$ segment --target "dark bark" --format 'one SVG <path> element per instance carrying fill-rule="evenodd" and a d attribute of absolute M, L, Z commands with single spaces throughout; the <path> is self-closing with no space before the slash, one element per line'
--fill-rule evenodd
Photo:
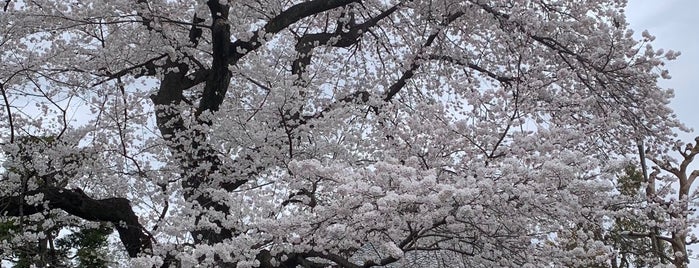
<path fill-rule="evenodd" d="M 156 122 L 163 137 L 168 141 L 175 142 L 175 135 L 186 130 L 183 119 L 174 106 L 179 105 L 184 99 L 183 92 L 186 88 L 188 79 L 185 75 L 188 69 L 187 65 L 183 64 L 177 65 L 170 63 L 173 67 L 177 68 L 177 71 L 167 72 L 161 81 L 158 93 L 150 97 L 156 107 Z M 178 147 L 177 152 L 183 149 Z"/>
<path fill-rule="evenodd" d="M 264 31 L 258 31 L 254 32 L 250 40 L 237 40 L 230 45 L 231 57 L 228 61 L 231 66 L 235 64 L 244 56 L 258 48 L 262 45 L 261 40 L 261 34 L 274 34 L 279 32 L 294 23 L 304 18 L 353 3 L 359 3 L 359 0 L 315 0 L 301 3 L 293 6 L 277 15 L 272 19 L 263 27 Z"/>
<path fill-rule="evenodd" d="M 211 27 L 212 43 L 212 64 L 211 71 L 207 80 L 205 86 L 196 115 L 198 118 L 204 111 L 217 112 L 222 103 L 226 94 L 231 77 L 231 73 L 228 69 L 228 61 L 230 54 L 228 48 L 231 40 L 230 27 L 228 21 L 229 5 L 222 5 L 217 1 L 209 1 L 208 4 L 213 20 Z M 204 120 L 207 122 L 201 122 L 208 124 L 209 120 Z"/>
<path fill-rule="evenodd" d="M 149 236 L 144 230 L 132 208 L 128 199 L 120 198 L 94 199 L 88 196 L 81 189 L 66 189 L 49 186 L 45 186 L 37 189 L 28 191 L 24 196 L 30 196 L 39 194 L 43 194 L 43 199 L 46 204 L 29 204 L 19 196 L 3 197 L 0 201 L 0 214 L 8 216 L 21 216 L 35 214 L 44 212 L 48 209 L 60 209 L 71 215 L 90 221 L 110 222 L 118 232 L 121 241 L 130 257 L 136 257 L 141 253 L 145 253 L 150 251 L 152 247 L 152 243 Z"/>
<path fill-rule="evenodd" d="M 302 36 L 298 41 L 296 45 L 296 49 L 299 54 L 299 58 L 292 63 L 292 73 L 300 77 L 307 67 L 311 62 L 313 49 L 317 46 L 321 46 L 327 44 L 332 38 L 340 38 L 333 44 L 328 44 L 332 46 L 346 48 L 358 43 L 361 36 L 375 26 L 382 20 L 386 18 L 399 9 L 399 3 L 372 18 L 365 21 L 364 23 L 356 25 L 352 19 L 348 26 L 338 22 L 338 28 L 333 33 L 321 33 L 307 34 Z M 342 29 L 346 27 L 348 29 Z"/>

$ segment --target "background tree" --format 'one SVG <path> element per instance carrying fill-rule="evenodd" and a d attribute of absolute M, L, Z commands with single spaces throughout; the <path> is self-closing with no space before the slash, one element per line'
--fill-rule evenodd
<path fill-rule="evenodd" d="M 695 177 L 699 175 L 699 171 L 689 171 L 690 166 L 699 149 L 692 143 L 684 144 L 678 140 L 673 151 L 658 151 L 644 150 L 645 146 L 641 143 L 639 147 L 639 156 L 652 162 L 652 171 L 649 175 L 645 164 L 627 166 L 616 182 L 618 194 L 608 216 L 613 219 L 611 229 L 608 222 L 598 225 L 578 228 L 577 231 L 592 231 L 601 240 L 606 240 L 615 252 L 614 257 L 605 267 L 647 267 L 654 266 L 687 267 L 691 254 L 687 247 L 698 242 L 696 236 L 690 233 L 690 226 L 696 224 L 696 216 L 692 215 L 696 208 L 696 189 L 690 192 Z M 680 153 L 679 159 L 672 155 L 673 152 Z"/>
<path fill-rule="evenodd" d="M 618 251 L 618 258 L 613 264 L 617 267 L 646 267 L 659 264 L 664 261 L 657 253 L 668 254 L 668 248 L 663 244 L 659 244 L 653 245 L 654 241 L 648 237 L 640 239 L 635 234 L 646 234 L 650 232 L 652 228 L 644 224 L 644 215 L 638 215 L 638 205 L 642 205 L 645 200 L 643 193 L 645 179 L 643 174 L 636 166 L 629 166 L 625 170 L 623 175 L 619 177 L 617 188 L 622 196 L 626 197 L 629 202 L 621 205 L 621 209 L 629 209 L 637 213 L 627 213 L 637 217 L 619 217 L 615 219 L 609 235 L 613 245 Z M 660 247 L 654 250 L 654 246 Z"/>
<path fill-rule="evenodd" d="M 699 152 L 699 136 L 694 143 L 684 143 L 678 140 L 670 151 L 666 150 L 660 150 L 656 147 L 644 148 L 643 144 L 639 145 L 639 153 L 642 157 L 644 174 L 646 202 L 643 208 L 648 216 L 644 224 L 648 227 L 647 231 L 638 233 L 632 231 L 627 235 L 638 238 L 650 238 L 653 244 L 652 251 L 661 261 L 673 264 L 676 267 L 687 267 L 691 256 L 686 246 L 699 242 L 696 236 L 690 233 L 691 227 L 697 225 L 697 217 L 691 214 L 696 210 L 698 193 L 696 189 L 692 189 L 692 185 L 699 174 L 699 170 L 692 170 L 690 166 Z M 646 159 L 652 164 L 650 173 L 646 168 Z M 672 155 L 671 151 L 679 155 L 679 157 Z"/>
<path fill-rule="evenodd" d="M 108 249 L 109 245 L 108 237 L 114 229 L 110 226 L 102 224 L 94 228 L 84 228 L 60 238 L 56 242 L 57 246 L 64 249 L 75 250 L 74 256 L 69 256 L 70 259 L 73 259 L 77 267 L 106 267 L 115 266 L 109 255 Z"/>
<path fill-rule="evenodd" d="M 614 251 L 593 233 L 569 231 L 582 226 L 597 226 L 610 217 L 615 177 L 639 139 L 660 148 L 672 146 L 672 131 L 681 126 L 666 105 L 673 92 L 657 87 L 657 79 L 668 75 L 662 64 L 679 53 L 652 49 L 652 36 L 645 32 L 642 40 L 634 40 L 623 15 L 624 1 L 377 1 L 329 0 L 298 1 L 7 1 L 2 15 L 0 89 L 4 105 L 3 140 L 6 152 L 17 152 L 18 135 L 52 136 L 63 145 L 44 152 L 42 157 L 56 161 L 84 151 L 88 157 L 78 159 L 64 185 L 41 184 L 34 178 L 23 188 L 17 175 L 2 178 L 0 210 L 7 217 L 31 216 L 40 219 L 56 210 L 61 218 L 109 223 L 116 231 L 134 266 L 303 267 L 369 267 L 403 263 L 428 252 L 458 256 L 467 267 L 591 266 L 609 263 Z M 11 239 L 37 240 L 29 233 L 20 233 Z"/>

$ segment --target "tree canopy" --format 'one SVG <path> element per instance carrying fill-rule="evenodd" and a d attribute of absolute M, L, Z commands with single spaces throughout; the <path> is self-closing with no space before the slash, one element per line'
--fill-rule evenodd
<path fill-rule="evenodd" d="M 680 53 L 651 47 L 654 37 L 645 31 L 637 41 L 624 16 L 624 0 L 538 0 L 526 1 L 482 0 L 380 0 L 238 1 L 132 0 L 100 1 L 6 0 L 0 22 L 0 90 L 3 104 L 0 137 L 4 153 L 0 192 L 0 223 L 7 222 L 9 231 L 0 231 L 0 257 L 13 262 L 18 244 L 56 238 L 58 230 L 73 228 L 63 245 L 96 249 L 103 246 L 106 229 L 113 228 L 129 260 L 123 265 L 138 267 L 322 267 L 431 266 L 468 267 L 615 266 L 624 248 L 651 248 L 654 256 L 642 263 L 687 265 L 687 247 L 673 247 L 687 238 L 687 217 L 690 177 L 665 157 L 668 149 L 678 149 L 690 163 L 698 147 L 679 148 L 672 132 L 685 129 L 668 106 L 673 93 L 656 85 L 659 78 L 670 78 L 664 64 Z M 683 205 L 671 214 L 662 189 L 641 187 L 662 182 L 661 171 L 684 178 Z M 621 234 L 650 240 L 620 248 Z M 677 236 L 676 244 L 652 249 L 651 243 L 669 243 Z M 104 259 L 89 257 L 90 253 L 79 258 L 104 265 Z M 654 174 L 645 159 L 659 167 Z"/>

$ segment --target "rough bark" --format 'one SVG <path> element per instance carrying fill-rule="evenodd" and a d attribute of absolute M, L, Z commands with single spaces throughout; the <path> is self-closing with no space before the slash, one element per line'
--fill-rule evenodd
<path fill-rule="evenodd" d="M 136 257 L 141 253 L 147 253 L 152 249 L 152 243 L 150 237 L 144 230 L 130 204 L 129 200 L 121 198 L 93 199 L 79 189 L 66 189 L 49 186 L 45 186 L 37 189 L 28 191 L 25 196 L 43 195 L 44 203 L 34 204 L 29 204 L 19 196 L 3 197 L 0 201 L 0 214 L 7 216 L 20 216 L 41 213 L 51 209 L 60 209 L 67 213 L 89 221 L 111 222 L 119 233 L 119 237 L 130 257 Z"/>

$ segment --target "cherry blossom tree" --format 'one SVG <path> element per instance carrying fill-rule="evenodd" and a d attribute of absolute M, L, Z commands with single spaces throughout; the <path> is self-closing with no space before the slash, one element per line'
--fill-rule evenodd
<path fill-rule="evenodd" d="M 0 90 L 2 97 L 4 169 L 0 191 L 0 216 L 17 224 L 18 229 L 5 235 L 0 245 L 4 252 L 21 242 L 47 239 L 41 231 L 56 227 L 86 228 L 100 224 L 112 226 L 129 258 L 128 266 L 307 267 L 367 267 L 414 264 L 427 267 L 420 260 L 449 261 L 448 266 L 487 267 L 589 266 L 610 264 L 615 251 L 589 227 L 612 223 L 618 198 L 614 187 L 617 177 L 644 141 L 660 150 L 674 146 L 672 132 L 682 127 L 667 105 L 673 92 L 657 87 L 657 79 L 670 77 L 662 65 L 680 54 L 651 47 L 652 36 L 644 31 L 642 40 L 635 40 L 623 14 L 624 0 L 469 1 L 321 0 L 299 1 L 158 1 L 138 0 L 96 1 L 6 0 L 0 21 Z"/>

